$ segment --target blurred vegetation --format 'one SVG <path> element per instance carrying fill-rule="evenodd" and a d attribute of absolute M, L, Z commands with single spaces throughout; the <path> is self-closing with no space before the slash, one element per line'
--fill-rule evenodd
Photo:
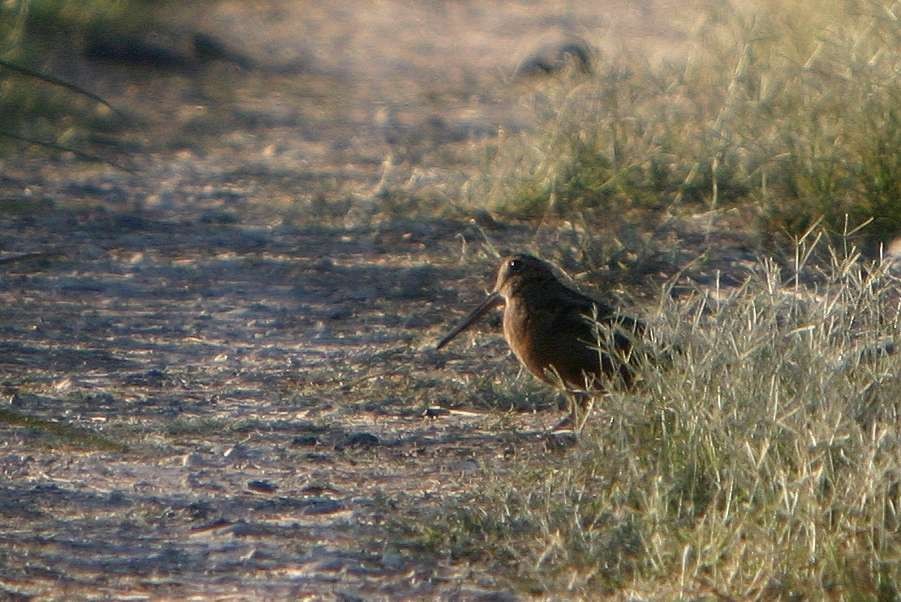
<path fill-rule="evenodd" d="M 145 1 L 103 0 L 12 0 L 0 3 L 0 59 L 6 66 L 0 65 L 0 133 L 0 152 L 22 147 L 23 139 L 45 142 L 50 145 L 66 146 L 76 142 L 86 130 L 97 131 L 112 130 L 121 125 L 120 116 L 97 99 L 72 88 L 39 78 L 40 73 L 48 75 L 46 66 L 63 54 L 78 52 L 83 36 L 93 28 L 133 28 L 151 19 L 157 4 Z"/>
<path fill-rule="evenodd" d="M 862 232 L 870 248 L 901 231 L 901 35 L 901 4 L 890 0 L 758 0 L 751 2 L 709 1 L 692 29 L 694 44 L 686 60 L 651 65 L 632 52 L 621 62 L 602 64 L 593 80 L 562 78 L 534 93 L 533 104 L 543 126 L 537 131 L 503 139 L 490 151 L 484 174 L 470 185 L 470 197 L 515 215 L 596 213 L 602 218 L 635 210 L 659 210 L 687 205 L 714 209 L 732 206 L 750 208 L 764 238 L 798 235 L 822 217 L 832 232 L 843 233 L 847 225 L 873 220 Z"/>

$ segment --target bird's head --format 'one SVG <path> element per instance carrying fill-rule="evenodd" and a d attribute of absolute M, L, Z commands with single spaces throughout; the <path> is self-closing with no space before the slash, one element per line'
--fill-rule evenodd
<path fill-rule="evenodd" d="M 505 300 L 519 291 L 525 286 L 538 285 L 551 281 L 556 281 L 556 277 L 550 264 L 536 257 L 526 254 L 518 254 L 506 257 L 502 260 L 498 269 L 496 283 L 493 293 L 502 296 Z"/>
<path fill-rule="evenodd" d="M 517 254 L 506 257 L 502 260 L 498 269 L 495 288 L 482 303 L 471 312 L 468 316 L 437 344 L 437 349 L 441 348 L 474 323 L 492 308 L 504 305 L 511 296 L 522 290 L 524 286 L 540 285 L 545 282 L 556 280 L 553 270 L 550 264 L 531 255 L 523 254 Z"/>

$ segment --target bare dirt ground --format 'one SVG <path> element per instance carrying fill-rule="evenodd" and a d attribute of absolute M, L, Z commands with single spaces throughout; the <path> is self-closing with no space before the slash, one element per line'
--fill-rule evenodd
<path fill-rule="evenodd" d="M 652 54 L 678 48 L 679 36 L 669 29 L 666 3 L 604 2 L 483 5 L 478 2 L 369 3 L 243 2 L 203 3 L 178 24 L 213 34 L 264 65 L 294 69 L 240 69 L 225 61 L 178 72 L 87 60 L 60 50 L 53 66 L 142 120 L 127 133 L 135 175 L 66 158 L 6 158 L 0 171 L 0 258 L 26 252 L 42 255 L 0 266 L 0 382 L 5 419 L 0 425 L 0 596 L 12 598 L 418 598 L 501 599 L 514 596 L 483 567 L 429 560 L 392 540 L 385 523 L 403 517 L 403 508 L 430 506 L 456 491 L 478 487 L 483 471 L 508 471 L 512 457 L 547 453 L 540 433 L 560 417 L 555 411 L 511 412 L 494 407 L 491 386 L 515 378 L 518 370 L 499 336 L 479 336 L 477 348 L 461 343 L 439 355 L 430 346 L 484 292 L 493 261 L 482 249 L 483 231 L 465 215 L 414 210 L 430 204 L 453 206 L 462 183 L 479 168 L 485 142 L 531 125 L 522 87 L 510 79 L 518 61 L 547 37 L 577 33 L 607 52 L 627 42 Z M 519 248 L 533 235 L 528 225 L 501 224 L 489 234 L 501 249 Z M 434 404 L 470 411 L 431 419 L 422 410 Z"/>

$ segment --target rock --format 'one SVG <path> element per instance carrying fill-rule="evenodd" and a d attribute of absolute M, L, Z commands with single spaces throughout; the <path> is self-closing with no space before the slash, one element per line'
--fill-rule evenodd
<path fill-rule="evenodd" d="M 316 498 L 309 500 L 309 504 L 302 513 L 306 515 L 315 515 L 332 514 L 343 510 L 345 507 L 343 503 L 339 501 L 326 498 Z"/>
<path fill-rule="evenodd" d="M 262 480 L 251 480 L 247 482 L 247 489 L 254 492 L 260 493 L 271 494 L 278 490 L 278 486 L 268 481 Z"/>
<path fill-rule="evenodd" d="M 301 435 L 293 438 L 291 444 L 298 446 L 315 446 L 319 444 L 318 438 L 314 435 Z"/>
<path fill-rule="evenodd" d="M 545 448 L 549 451 L 561 451 L 575 446 L 578 442 L 578 437 L 572 430 L 561 430 L 546 434 L 545 437 Z"/>
<path fill-rule="evenodd" d="M 312 269 L 319 272 L 331 272 L 334 268 L 334 262 L 330 258 L 322 256 L 316 261 L 312 264 Z"/>
<path fill-rule="evenodd" d="M 334 447 L 339 450 L 347 447 L 366 448 L 374 447 L 379 445 L 380 441 L 378 437 L 369 433 L 363 432 L 348 435 L 344 440 Z"/>
<path fill-rule="evenodd" d="M 513 77 L 520 78 L 549 74 L 561 71 L 571 64 L 583 74 L 592 74 L 593 50 L 583 39 L 571 38 L 543 45 L 531 53 L 518 64 Z"/>
<path fill-rule="evenodd" d="M 125 378 L 125 383 L 132 386 L 159 387 L 163 386 L 167 379 L 167 377 L 164 371 L 157 369 L 152 369 L 145 372 L 134 373 L 129 375 Z"/>
<path fill-rule="evenodd" d="M 224 457 L 232 462 L 239 462 L 245 460 L 249 457 L 249 449 L 244 445 L 239 443 L 227 449 L 223 454 Z"/>
<path fill-rule="evenodd" d="M 192 452 L 185 455 L 182 459 L 182 465 L 186 467 L 196 467 L 204 465 L 205 463 L 201 454 L 196 452 Z"/>

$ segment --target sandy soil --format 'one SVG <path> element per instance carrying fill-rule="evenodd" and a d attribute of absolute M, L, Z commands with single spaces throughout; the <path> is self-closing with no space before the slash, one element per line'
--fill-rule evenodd
<path fill-rule="evenodd" d="M 0 424 L 0 596 L 15 598 L 416 598 L 502 599 L 512 595 L 482 567 L 430 560 L 393 541 L 386 523 L 404 518 L 403 509 L 437 504 L 452 493 L 477 486 L 484 471 L 503 472 L 517 456 L 546 453 L 542 432 L 560 416 L 554 411 L 512 413 L 495 408 L 488 385 L 515 379 L 519 370 L 496 333 L 469 338 L 442 353 L 431 352 L 432 343 L 481 296 L 493 265 L 480 226 L 464 214 L 442 219 L 408 215 L 404 205 L 390 206 L 392 195 L 453 204 L 465 179 L 480 169 L 480 149 L 498 133 L 531 127 L 526 84 L 512 80 L 516 64 L 546 40 L 578 34 L 606 54 L 627 47 L 658 57 L 677 50 L 680 38 L 670 27 L 667 2 L 608 1 L 485 5 L 480 2 L 227 2 L 190 9 L 178 27 L 210 33 L 258 62 L 259 68 L 243 70 L 224 60 L 175 71 L 87 60 L 58 47 L 52 66 L 126 109 L 142 126 L 127 129 L 130 152 L 113 157 L 134 167 L 134 174 L 65 157 L 49 160 L 27 156 L 4 158 L 0 172 L 0 259 L 23 253 L 43 254 L 0 266 L 0 403 L 11 416 L 39 418 L 63 426 Z M 530 239 L 529 227 L 500 224 L 488 234 L 500 248 L 516 248 Z M 423 409 L 436 405 L 468 411 L 437 418 L 423 418 Z"/>

